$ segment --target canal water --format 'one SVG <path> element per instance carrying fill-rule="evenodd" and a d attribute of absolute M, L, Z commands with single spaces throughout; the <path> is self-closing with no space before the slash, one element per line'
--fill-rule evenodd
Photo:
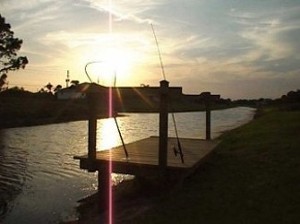
<path fill-rule="evenodd" d="M 97 187 L 97 177 L 95 173 L 88 173 L 79 169 L 78 161 L 74 160 L 73 155 L 87 154 L 87 121 L 65 123 L 31 127 L 16 128 L 0 130 L 0 223 L 7 224 L 28 223 L 58 223 L 63 220 L 76 219 L 76 206 L 78 200 L 94 193 Z M 127 143 L 151 136 L 158 135 L 158 114 L 125 114 L 117 119 L 125 142 Z M 212 137 L 215 138 L 225 131 L 235 128 L 253 119 L 254 109 L 243 107 L 229 109 L 212 112 Z M 179 137 L 205 138 L 205 112 L 190 112 L 188 113 L 175 113 Z M 107 149 L 121 144 L 113 119 L 99 119 L 98 123 L 97 150 Z M 123 180 L 126 176 L 114 174 L 113 177 L 115 184 Z M 169 136 L 175 136 L 172 120 L 169 118 Z"/>

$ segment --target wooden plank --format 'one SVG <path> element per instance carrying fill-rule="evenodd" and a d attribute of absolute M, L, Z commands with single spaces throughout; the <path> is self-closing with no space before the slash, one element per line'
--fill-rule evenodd
<path fill-rule="evenodd" d="M 118 173 L 138 174 L 147 173 L 153 173 L 158 172 L 158 151 L 159 137 L 151 137 L 130 143 L 125 145 L 129 155 L 129 157 L 127 161 L 123 150 L 123 146 L 119 146 L 109 150 L 97 151 L 96 158 L 94 162 L 95 167 L 98 171 L 104 169 L 109 163 L 110 160 L 112 164 L 112 171 Z M 206 157 L 216 146 L 219 142 L 215 140 L 205 141 L 206 140 L 197 139 L 181 138 L 180 140 L 184 157 L 185 163 L 181 164 L 180 156 L 174 156 L 173 147 L 177 147 L 177 138 L 168 138 L 168 159 L 167 166 L 168 170 L 192 169 L 196 167 L 198 163 Z M 85 156 L 76 156 L 73 158 L 80 160 L 80 167 L 83 169 L 88 169 L 88 158 L 86 154 Z"/>

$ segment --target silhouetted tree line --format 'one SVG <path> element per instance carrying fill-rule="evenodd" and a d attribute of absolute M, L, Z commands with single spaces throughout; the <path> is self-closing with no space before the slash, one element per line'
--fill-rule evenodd
<path fill-rule="evenodd" d="M 45 91 L 41 91 L 34 93 L 26 90 L 22 87 L 20 87 L 14 86 L 16 87 L 9 88 L 0 92 L 0 98 L 4 98 L 2 97 L 9 98 L 15 98 L 13 97 L 22 98 L 32 98 L 49 99 L 54 99 L 54 95 L 51 93 Z"/>
<path fill-rule="evenodd" d="M 291 91 L 281 97 L 281 101 L 284 103 L 300 103 L 300 90 L 296 90 L 298 91 Z"/>
<path fill-rule="evenodd" d="M 300 110 L 300 90 L 295 90 L 297 91 L 290 91 L 285 95 L 283 95 L 280 99 L 276 100 L 279 102 L 282 109 L 293 110 Z"/>
<path fill-rule="evenodd" d="M 274 106 L 278 106 L 283 109 L 288 109 L 293 110 L 300 109 L 300 90 L 295 90 L 297 91 L 290 91 L 286 94 L 281 96 L 282 97 L 275 99 L 271 99 L 265 98 L 246 100 L 248 99 L 241 99 L 232 101 L 232 104 L 236 105 L 249 106 L 257 107 L 264 106 L 272 105 Z"/>

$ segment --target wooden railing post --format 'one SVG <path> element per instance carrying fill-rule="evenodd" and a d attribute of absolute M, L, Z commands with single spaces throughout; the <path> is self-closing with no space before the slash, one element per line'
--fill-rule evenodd
<path fill-rule="evenodd" d="M 96 158 L 96 145 L 97 125 L 97 98 L 96 93 L 88 93 L 87 96 L 89 110 L 88 129 L 88 158 L 90 162 L 91 166 L 91 171 L 93 171 L 92 165 L 94 161 Z"/>
<path fill-rule="evenodd" d="M 165 173 L 167 166 L 167 154 L 168 154 L 167 150 L 168 146 L 168 96 L 169 82 L 165 80 L 164 80 L 160 82 L 160 102 L 159 123 L 159 167 L 163 174 L 164 173 Z"/>
<path fill-rule="evenodd" d="M 210 140 L 211 138 L 211 107 L 210 109 L 211 103 L 211 96 L 210 92 L 209 92 L 206 97 L 205 99 L 206 115 L 206 140 Z"/>
<path fill-rule="evenodd" d="M 210 140 L 211 138 L 211 106 L 212 96 L 210 92 L 203 92 L 199 95 L 201 95 L 201 98 L 200 98 L 204 104 L 205 108 L 206 115 L 206 130 L 205 128 L 206 136 L 206 140 Z M 218 97 L 218 95 L 214 95 L 217 97 Z"/>
<path fill-rule="evenodd" d="M 210 140 L 211 138 L 211 105 L 219 100 L 220 100 L 220 95 L 216 94 L 212 94 L 209 92 L 203 92 L 200 94 L 202 102 L 204 102 L 206 113 L 206 140 Z"/>

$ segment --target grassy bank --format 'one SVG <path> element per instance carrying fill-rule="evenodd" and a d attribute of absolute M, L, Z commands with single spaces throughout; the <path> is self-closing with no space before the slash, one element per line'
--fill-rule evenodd
<path fill-rule="evenodd" d="M 299 223 L 300 217 L 300 123 L 300 111 L 277 111 L 273 110 L 265 113 L 246 125 L 223 135 L 222 142 L 215 151 L 212 156 L 195 174 L 185 181 L 181 189 L 174 193 L 157 200 L 157 205 L 142 215 L 129 222 L 130 223 L 203 223 L 207 224 L 214 223 L 252 223 Z"/>

